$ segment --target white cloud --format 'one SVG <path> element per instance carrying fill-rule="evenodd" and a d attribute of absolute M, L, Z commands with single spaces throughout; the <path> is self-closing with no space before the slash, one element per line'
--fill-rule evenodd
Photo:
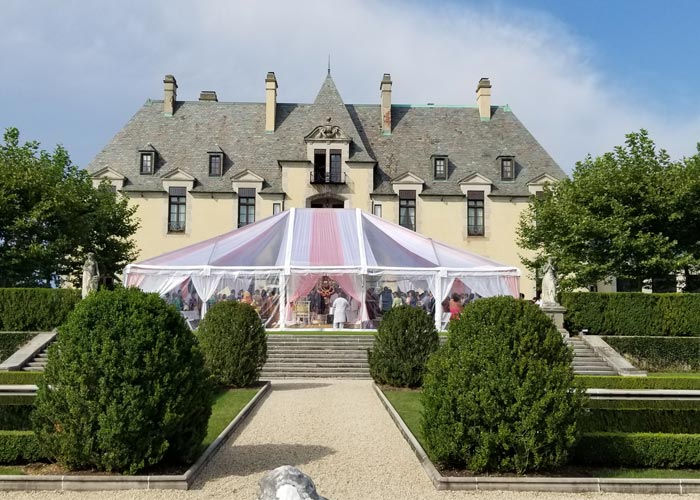
<path fill-rule="evenodd" d="M 595 53 L 585 42 L 568 34 L 567 27 L 544 13 L 493 6 L 481 8 L 458 5 L 392 1 L 268 0 L 261 2 L 214 0 L 198 2 L 173 1 L 156 3 L 138 2 L 40 2 L 29 25 L 24 2 L 10 3 L 0 23 L 0 52 L 9 54 L 16 74 L 29 77 L 0 84 L 5 95 L 36 87 L 35 92 L 52 96 L 40 105 L 86 113 L 75 118 L 75 135 L 85 142 L 86 127 L 94 133 L 90 154 L 97 152 L 147 97 L 161 98 L 163 74 L 172 73 L 178 78 L 180 98 L 196 99 L 200 90 L 216 89 L 221 101 L 263 100 L 265 72 L 277 72 L 280 101 L 311 102 L 324 77 L 327 55 L 331 53 L 334 78 L 346 102 L 378 103 L 381 73 L 391 72 L 394 83 L 393 102 L 420 103 L 474 104 L 476 83 L 481 76 L 491 77 L 494 103 L 509 103 L 515 113 L 567 172 L 586 153 L 599 154 L 623 142 L 625 133 L 644 127 L 674 156 L 692 154 L 700 133 L 700 118 L 671 107 L 662 92 L 655 102 L 620 87 L 595 68 Z"/>

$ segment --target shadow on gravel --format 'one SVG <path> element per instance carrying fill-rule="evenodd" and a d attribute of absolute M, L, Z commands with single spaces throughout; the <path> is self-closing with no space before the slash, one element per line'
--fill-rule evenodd
<path fill-rule="evenodd" d="M 283 391 L 298 390 L 319 388 L 323 387 L 327 387 L 332 384 L 326 383 L 321 383 L 303 382 L 299 383 L 289 382 L 273 382 L 271 387 L 272 391 Z"/>
<path fill-rule="evenodd" d="M 283 465 L 291 465 L 298 467 L 335 453 L 334 449 L 325 446 L 315 445 L 289 444 L 262 444 L 258 445 L 223 446 L 193 485 L 192 489 L 201 489 L 207 481 L 230 476 L 246 476 L 254 474 L 260 474 Z"/>

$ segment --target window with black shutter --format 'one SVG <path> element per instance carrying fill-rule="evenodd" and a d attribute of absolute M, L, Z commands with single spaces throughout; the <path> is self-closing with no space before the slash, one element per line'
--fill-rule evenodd
<path fill-rule="evenodd" d="M 169 209 L 168 232 L 171 233 L 175 233 L 184 232 L 186 227 L 186 188 L 182 187 L 171 187 L 169 190 Z"/>
<path fill-rule="evenodd" d="M 468 211 L 468 236 L 482 236 L 485 234 L 484 219 L 484 191 L 467 191 Z"/>
<path fill-rule="evenodd" d="M 416 231 L 416 190 L 399 190 L 399 224 L 403 227 Z"/>
<path fill-rule="evenodd" d="M 239 209 L 238 228 L 242 227 L 255 222 L 255 202 L 256 190 L 253 188 L 241 188 L 238 193 Z"/>

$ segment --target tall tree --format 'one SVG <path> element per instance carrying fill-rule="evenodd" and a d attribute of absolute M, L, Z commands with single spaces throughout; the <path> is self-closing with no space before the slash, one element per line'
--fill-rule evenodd
<path fill-rule="evenodd" d="M 585 286 L 613 277 L 632 279 L 640 283 L 645 279 L 664 276 L 698 264 L 697 233 L 687 229 L 690 217 L 686 206 L 700 191 L 698 183 L 689 183 L 690 165 L 700 170 L 700 157 L 673 164 L 664 149 L 657 149 L 645 130 L 627 135 L 625 144 L 597 158 L 587 157 L 576 165 L 571 177 L 544 191 L 543 196 L 534 198 L 529 207 L 521 216 L 518 229 L 518 241 L 521 247 L 535 251 L 535 258 L 522 258 L 524 264 L 532 270 L 538 269 L 549 255 L 555 260 L 563 289 Z"/>
<path fill-rule="evenodd" d="M 79 285 L 82 265 L 88 252 L 95 252 L 102 276 L 116 276 L 126 264 L 134 260 L 137 254 L 132 236 L 138 227 L 135 217 L 135 207 L 128 207 L 128 200 L 116 194 L 106 184 L 94 189 L 89 173 L 72 164 L 66 150 L 59 145 L 52 154 L 40 149 L 37 142 L 20 143 L 20 134 L 16 128 L 8 128 L 0 145 L 0 287 L 57 285 L 67 279 Z"/>

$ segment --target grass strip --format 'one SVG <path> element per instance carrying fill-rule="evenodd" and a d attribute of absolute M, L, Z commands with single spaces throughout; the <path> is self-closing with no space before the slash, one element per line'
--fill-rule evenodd
<path fill-rule="evenodd" d="M 203 449 L 209 446 L 258 392 L 260 388 L 253 388 L 251 389 L 224 389 L 215 396 L 215 400 L 212 409 L 212 414 L 209 420 L 207 434 L 202 444 Z"/>
<path fill-rule="evenodd" d="M 7 371 L 0 371 L 0 385 L 36 385 L 44 374 L 40 372 Z"/>

